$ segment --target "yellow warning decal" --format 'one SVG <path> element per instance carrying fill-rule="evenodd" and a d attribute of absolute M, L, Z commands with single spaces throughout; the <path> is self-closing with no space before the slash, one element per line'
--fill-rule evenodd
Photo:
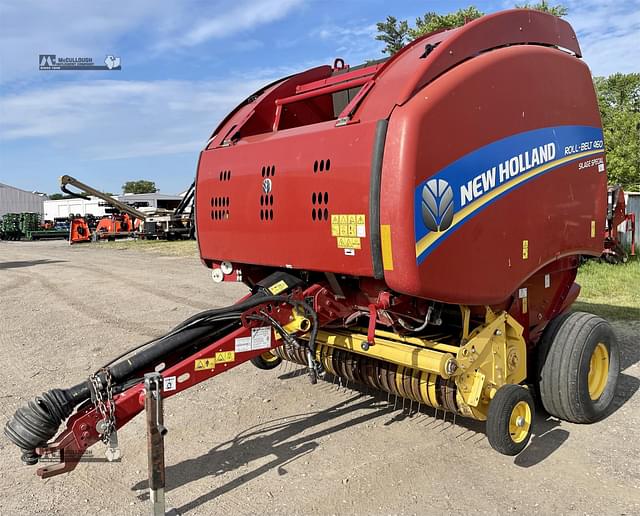
<path fill-rule="evenodd" d="M 338 248 L 345 249 L 361 249 L 361 240 L 358 238 L 342 237 L 338 237 L 337 244 Z"/>
<path fill-rule="evenodd" d="M 196 371 L 207 370 L 211 370 L 215 369 L 216 361 L 215 357 L 196 359 L 194 369 Z"/>
<path fill-rule="evenodd" d="M 223 351 L 221 352 L 216 352 L 215 358 L 215 362 L 219 364 L 231 362 L 235 362 L 235 352 L 233 351 Z"/>
<path fill-rule="evenodd" d="M 523 240 L 522 243 L 522 259 L 524 260 L 528 259 L 529 255 L 529 241 L 527 240 Z"/>
<path fill-rule="evenodd" d="M 352 249 L 357 250 L 362 249 L 361 239 L 366 237 L 366 218 L 365 214 L 331 214 L 331 235 L 336 238 L 336 244 L 339 249 Z"/>
<path fill-rule="evenodd" d="M 595 238 L 596 232 L 596 222 L 597 221 L 593 220 L 591 222 L 591 238 Z"/>
<path fill-rule="evenodd" d="M 274 295 L 276 295 L 280 293 L 288 288 L 288 286 L 284 280 L 280 280 L 273 285 L 267 289 Z"/>

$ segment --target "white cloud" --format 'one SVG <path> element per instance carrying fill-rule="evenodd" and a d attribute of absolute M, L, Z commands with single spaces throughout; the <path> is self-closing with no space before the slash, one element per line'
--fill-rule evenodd
<path fill-rule="evenodd" d="M 37 73 L 38 53 L 54 53 L 64 56 L 92 57 L 97 58 L 109 53 L 117 53 L 117 43 L 121 36 L 143 25 L 153 25 L 144 22 L 157 18 L 159 12 L 167 12 L 171 4 L 166 0 L 153 1 L 145 0 L 124 3 L 116 8 L 111 2 L 92 2 L 89 8 L 86 2 L 74 0 L 59 0 L 55 2 L 42 2 L 35 0 L 25 0 L 18 2 L 0 2 L 0 80 L 5 83 L 17 79 L 24 79 L 29 75 Z"/>
<path fill-rule="evenodd" d="M 611 0 L 568 0 L 567 5 L 570 11 L 566 18 L 576 31 L 585 62 L 589 65 L 594 75 L 607 75 L 617 72 L 627 73 L 634 72 L 640 72 L 640 55 L 637 51 L 640 47 L 640 0 L 615 1 Z"/>
<path fill-rule="evenodd" d="M 354 65 L 360 64 L 366 60 L 375 59 L 384 57 L 381 51 L 383 45 L 374 38 L 377 33 L 377 29 L 375 24 L 365 23 L 358 24 L 353 22 L 347 22 L 340 26 L 326 24 L 318 28 L 311 33 L 312 37 L 319 38 L 324 44 L 333 46 L 334 57 L 344 57 L 349 64 Z M 326 62 L 332 62 L 331 58 Z"/>
<path fill-rule="evenodd" d="M 220 81 L 136 81 L 96 80 L 37 89 L 0 97 L 0 140 L 9 141 L 24 139 L 48 142 L 61 152 L 77 154 L 86 159 L 112 159 L 162 155 L 199 151 L 220 120 L 239 102 L 273 78 L 242 78 Z"/>
<path fill-rule="evenodd" d="M 200 44 L 211 39 L 218 39 L 226 37 L 237 32 L 250 29 L 256 26 L 272 22 L 284 17 L 294 8 L 302 4 L 302 0 L 246 0 L 238 3 L 230 9 L 226 11 L 200 17 L 201 21 L 188 31 L 183 36 L 163 42 L 162 46 L 171 47 L 175 44 L 188 47 Z"/>
<path fill-rule="evenodd" d="M 122 50 L 122 42 L 128 38 L 137 38 L 141 42 L 133 48 L 141 57 L 150 51 L 176 51 L 183 47 L 192 47 L 213 39 L 225 38 L 283 18 L 296 7 L 302 4 L 303 0 L 218 0 L 211 2 L 188 0 L 177 2 L 170 0 L 140 0 L 116 3 L 105 1 L 61 0 L 46 2 L 35 0 L 10 1 L 0 0 L 0 82 L 5 83 L 18 80 L 25 80 L 37 73 L 38 53 L 53 53 L 61 56 L 102 58 L 107 54 L 118 55 Z M 237 49 L 254 49 L 262 43 L 249 39 L 234 42 Z M 124 62 L 131 62 L 133 56 L 127 55 Z"/>
<path fill-rule="evenodd" d="M 637 50 L 640 46 L 640 0 L 555 0 L 548 2 L 552 5 L 561 4 L 568 8 L 568 15 L 564 17 L 572 26 L 578 37 L 584 60 L 589 66 L 593 75 L 608 75 L 618 72 L 625 73 L 640 72 L 640 55 Z M 525 3 L 505 0 L 502 4 L 504 10 L 513 7 L 514 3 Z"/>

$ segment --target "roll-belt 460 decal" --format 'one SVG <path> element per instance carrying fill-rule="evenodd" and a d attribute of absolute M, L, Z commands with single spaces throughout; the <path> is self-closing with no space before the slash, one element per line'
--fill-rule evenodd
<path fill-rule="evenodd" d="M 414 213 L 415 223 L 416 259 L 419 264 L 465 221 L 510 191 L 569 162 L 599 155 L 604 152 L 602 130 L 596 127 L 582 126 L 556 126 L 520 133 L 489 144 L 466 155 L 444 168 L 427 180 L 420 183 L 415 190 Z M 602 156 L 580 163 L 581 168 L 596 166 L 599 172 L 604 172 L 604 160 Z"/>

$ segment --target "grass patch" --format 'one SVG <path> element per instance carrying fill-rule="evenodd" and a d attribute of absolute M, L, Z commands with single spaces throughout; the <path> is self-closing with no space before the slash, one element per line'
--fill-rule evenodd
<path fill-rule="evenodd" d="M 578 273 L 577 281 L 582 287 L 580 295 L 577 301 L 574 305 L 574 309 L 594 313 L 606 318 L 630 320 L 640 320 L 640 260 L 632 259 L 627 264 L 612 265 L 591 260 L 581 266 Z"/>
<path fill-rule="evenodd" d="M 179 240 L 175 241 L 130 239 L 132 240 L 121 240 L 113 242 L 100 242 L 97 246 L 104 249 L 119 250 L 133 250 L 143 252 L 147 252 L 171 256 L 189 256 L 198 257 L 198 251 L 197 242 L 193 240 Z"/>

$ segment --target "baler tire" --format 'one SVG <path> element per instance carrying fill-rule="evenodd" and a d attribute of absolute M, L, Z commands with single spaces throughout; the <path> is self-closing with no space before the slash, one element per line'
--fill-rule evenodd
<path fill-rule="evenodd" d="M 268 351 L 250 360 L 253 365 L 259 369 L 264 370 L 270 370 L 275 368 L 279 366 L 282 360 L 279 356 L 274 355 L 269 351 Z M 265 355 L 270 355 L 266 358 Z"/>
<path fill-rule="evenodd" d="M 490 402 L 486 425 L 486 435 L 492 448 L 502 454 L 512 456 L 519 454 L 527 445 L 530 439 L 535 413 L 535 408 L 533 398 L 529 390 L 520 385 L 506 384 L 498 389 L 494 397 Z M 523 417 L 521 430 L 515 427 L 515 418 Z"/>
<path fill-rule="evenodd" d="M 606 415 L 614 399 L 620 368 L 619 350 L 616 336 L 608 322 L 601 318 L 592 314 L 581 312 L 574 312 L 560 317 L 558 322 L 550 326 L 545 332 L 538 352 L 539 376 L 539 392 L 543 407 L 551 415 L 572 423 L 589 423 L 597 421 Z M 594 375 L 590 392 L 590 370 Z M 597 371 L 594 367 L 600 369 L 600 382 L 596 376 Z M 603 366 L 607 367 L 605 380 L 602 371 Z M 606 362 L 605 366 L 600 362 Z"/>

